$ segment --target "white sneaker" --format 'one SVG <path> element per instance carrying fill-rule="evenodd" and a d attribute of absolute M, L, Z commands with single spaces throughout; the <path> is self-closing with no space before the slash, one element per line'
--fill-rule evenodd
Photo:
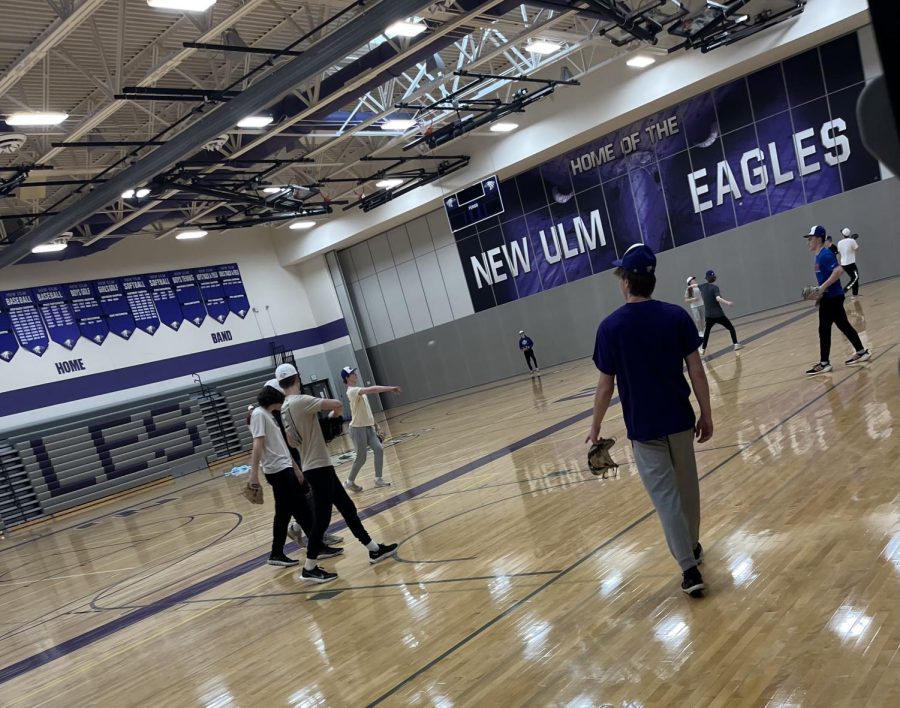
<path fill-rule="evenodd" d="M 392 486 L 392 482 L 382 479 L 384 478 L 376 478 L 374 483 L 376 487 L 388 487 Z"/>
<path fill-rule="evenodd" d="M 700 349 L 699 347 L 699 353 L 701 357 L 705 356 L 706 351 L 705 348 L 701 347 Z"/>
<path fill-rule="evenodd" d="M 734 352 L 742 349 L 744 345 L 742 343 L 738 342 L 733 345 Z"/>
<path fill-rule="evenodd" d="M 349 490 L 355 492 L 360 492 L 364 489 L 359 485 L 347 479 L 344 483 L 344 487 Z"/>

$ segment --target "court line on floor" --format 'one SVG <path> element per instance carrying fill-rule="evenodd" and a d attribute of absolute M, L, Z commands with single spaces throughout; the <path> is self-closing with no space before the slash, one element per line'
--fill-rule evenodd
<path fill-rule="evenodd" d="M 374 708 L 393 696 L 403 688 L 507 617 L 546 589 L 578 568 L 599 552 L 611 545 L 655 515 L 655 510 L 652 509 L 636 519 L 582 557 L 524 597 L 517 601 L 433 659 L 373 701 L 367 704 L 367 708 Z M 762 441 L 773 432 L 825 397 L 836 388 L 865 370 L 867 367 L 858 367 L 842 379 L 828 387 L 790 414 L 771 426 L 747 444 L 748 448 Z M 742 454 L 742 448 L 699 477 L 700 482 L 706 480 Z M 871 360 L 876 361 L 895 348 L 896 342 Z"/>
<path fill-rule="evenodd" d="M 267 554 L 261 554 L 161 598 L 141 608 L 58 643 L 43 651 L 24 658 L 0 669 L 0 685 L 92 644 L 223 584 L 242 576 L 258 568 L 267 558 Z M 568 417 L 499 449 L 481 456 L 472 461 L 361 510 L 359 514 L 361 519 L 367 519 L 420 496 L 444 484 L 455 480 L 475 470 L 588 418 L 593 412 L 589 409 Z M 815 310 L 811 308 L 806 311 L 763 330 L 747 338 L 745 342 L 755 341 L 813 314 Z M 709 355 L 711 360 L 731 351 L 730 347 Z M 346 528 L 345 522 L 341 521 L 331 527 L 336 531 Z"/>

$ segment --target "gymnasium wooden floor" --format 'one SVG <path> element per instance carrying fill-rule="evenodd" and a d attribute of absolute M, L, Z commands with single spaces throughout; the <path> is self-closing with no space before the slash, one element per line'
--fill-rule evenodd
<path fill-rule="evenodd" d="M 327 562 L 341 577 L 329 586 L 306 586 L 290 571 L 263 565 L 270 540 L 271 495 L 265 507 L 251 507 L 238 494 L 244 480 L 198 473 L 139 496 L 11 536 L 0 544 L 0 705 L 7 706 L 395 706 L 899 706 L 900 702 L 900 550 L 898 330 L 900 279 L 865 286 L 863 299 L 847 308 L 875 353 L 871 363 L 807 381 L 802 371 L 817 358 L 816 319 L 804 302 L 737 321 L 746 347 L 737 357 L 723 329 L 714 332 L 709 367 L 716 426 L 714 439 L 699 449 L 708 596 L 697 602 L 680 593 L 678 573 L 633 466 L 617 407 L 604 430 L 621 438 L 613 452 L 624 465 L 616 479 L 600 480 L 587 473 L 584 443 L 595 373 L 588 359 L 547 371 L 535 382 L 525 376 L 461 395 L 391 413 L 389 433 L 408 438 L 385 453 L 393 489 L 370 489 L 356 496 L 376 539 L 400 542 L 398 557 L 373 567 L 349 534 L 346 557 Z M 842 361 L 848 345 L 835 333 L 834 361 Z M 371 466 L 360 479 L 371 488 Z"/>

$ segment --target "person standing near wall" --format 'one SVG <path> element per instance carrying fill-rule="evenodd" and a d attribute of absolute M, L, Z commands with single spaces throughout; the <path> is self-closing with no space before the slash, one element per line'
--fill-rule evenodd
<path fill-rule="evenodd" d="M 333 416 L 342 414 L 343 406 L 339 400 L 319 398 L 300 394 L 300 375 L 292 364 L 282 364 L 276 369 L 275 377 L 286 396 L 282 409 L 285 426 L 289 439 L 300 448 L 304 475 L 313 490 L 316 520 L 307 548 L 307 556 L 300 578 L 318 583 L 324 583 L 336 579 L 338 575 L 325 570 L 316 564 L 319 559 L 339 554 L 342 550 L 323 545 L 323 538 L 332 505 L 338 509 L 354 536 L 368 549 L 369 563 L 376 563 L 391 555 L 398 545 L 375 543 L 362 524 L 355 506 L 337 477 L 317 418 L 320 411 L 326 411 Z"/>
<path fill-rule="evenodd" d="M 831 236 L 826 236 L 825 242 L 825 246 L 830 250 L 835 257 L 839 257 L 839 249 L 834 243 Z"/>
<path fill-rule="evenodd" d="M 534 343 L 532 339 L 526 334 L 524 330 L 520 330 L 518 334 L 519 336 L 518 346 L 523 353 L 532 376 L 539 373 L 539 369 L 533 349 Z"/>
<path fill-rule="evenodd" d="M 694 597 L 699 597 L 706 588 L 698 566 L 704 554 L 699 540 L 700 520 L 700 490 L 693 444 L 694 435 L 702 443 L 712 438 L 713 428 L 708 382 L 697 350 L 700 343 L 694 324 L 682 307 L 654 300 L 656 258 L 650 247 L 636 243 L 613 263 L 626 304 L 605 318 L 598 328 L 593 359 L 600 373 L 595 393 L 593 419 L 587 442 L 597 442 L 617 383 L 624 419 L 640 477 L 655 507 L 671 553 L 682 570 L 682 591 Z M 683 370 L 685 364 L 700 410 L 699 420 L 695 416 Z"/>
<path fill-rule="evenodd" d="M 830 363 L 831 333 L 832 325 L 836 325 L 854 348 L 854 355 L 845 361 L 845 365 L 854 365 L 870 359 L 870 353 L 863 345 L 858 333 L 848 320 L 844 307 L 845 295 L 839 279 L 844 272 L 831 250 L 825 245 L 826 231 L 822 225 L 815 225 L 805 236 L 810 252 L 815 254 L 815 274 L 818 284 L 816 295 L 816 305 L 818 309 L 820 354 L 820 361 L 805 372 L 809 377 L 833 371 Z"/>
<path fill-rule="evenodd" d="M 357 369 L 348 365 L 341 370 L 341 377 L 347 388 L 347 395 L 351 411 L 350 432 L 356 448 L 356 458 L 344 486 L 351 491 L 359 492 L 364 489 L 354 481 L 367 458 L 367 450 L 371 446 L 374 457 L 376 487 L 390 487 L 391 483 L 383 479 L 383 448 L 367 396 L 371 394 L 392 393 L 399 394 L 402 390 L 397 386 L 375 386 L 359 387 Z"/>
<path fill-rule="evenodd" d="M 850 290 L 852 294 L 852 298 L 855 300 L 859 293 L 859 276 L 856 258 L 858 247 L 858 234 L 852 233 L 848 227 L 843 227 L 842 232 L 843 238 L 837 243 L 838 247 L 840 264 L 846 273 L 850 276 L 850 280 L 845 287 L 845 291 Z"/>
<path fill-rule="evenodd" d="M 716 273 L 712 270 L 708 270 L 705 275 L 706 282 L 698 286 L 705 309 L 705 328 L 702 345 L 700 349 L 700 356 L 705 355 L 712 327 L 718 323 L 729 331 L 735 351 L 740 350 L 743 346 L 738 340 L 735 329 L 722 308 L 723 304 L 731 307 L 734 303 L 722 297 L 719 288 L 715 283 L 717 279 Z"/>
<path fill-rule="evenodd" d="M 698 285 L 695 275 L 687 277 L 687 286 L 684 297 L 685 302 L 690 305 L 691 314 L 698 331 L 698 335 L 702 337 L 704 333 L 705 319 L 705 309 Z"/>

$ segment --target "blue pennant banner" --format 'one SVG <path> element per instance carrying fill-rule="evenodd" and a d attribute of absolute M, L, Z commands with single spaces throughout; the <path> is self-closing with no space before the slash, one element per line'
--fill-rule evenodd
<path fill-rule="evenodd" d="M 52 341 L 70 350 L 74 348 L 80 337 L 80 333 L 73 309 L 63 286 L 59 285 L 50 285 L 33 289 L 33 296 L 40 309 L 41 316 Z"/>
<path fill-rule="evenodd" d="M 152 297 L 161 323 L 176 331 L 181 327 L 184 317 L 173 287 L 169 273 L 155 273 L 144 276 Z"/>
<path fill-rule="evenodd" d="M 107 319 L 107 323 L 110 332 L 125 339 L 129 339 L 136 327 L 134 319 L 126 296 L 118 279 L 96 280 L 96 287 L 102 309 Z"/>
<path fill-rule="evenodd" d="M 13 330 L 11 318 L 9 312 L 4 308 L 0 308 L 0 360 L 7 362 L 12 360 L 19 348 L 18 342 Z"/>
<path fill-rule="evenodd" d="M 224 293 L 227 299 L 230 311 L 236 314 L 241 318 L 246 317 L 250 310 L 250 305 L 237 264 L 226 264 L 218 267 L 219 276 L 222 284 Z"/>
<path fill-rule="evenodd" d="M 160 321 L 154 301 L 149 291 L 144 277 L 139 275 L 127 276 L 120 279 L 120 285 L 125 294 L 137 328 L 149 334 L 153 335 L 159 327 Z"/>
<path fill-rule="evenodd" d="M 80 282 L 63 286 L 68 292 L 68 299 L 72 306 L 74 316 L 81 336 L 100 346 L 105 340 L 109 331 L 105 317 L 92 282 Z"/>
<path fill-rule="evenodd" d="M 4 292 L 0 296 L 0 308 L 8 311 L 13 331 L 21 347 L 41 357 L 49 345 L 49 338 L 31 290 L 24 289 Z"/>
<path fill-rule="evenodd" d="M 208 314 L 218 322 L 222 323 L 226 320 L 230 310 L 224 291 L 217 267 L 204 267 L 194 271 Z"/>
<path fill-rule="evenodd" d="M 186 320 L 198 327 L 202 324 L 206 316 L 206 311 L 196 279 L 194 272 L 190 270 L 179 270 L 171 273 L 172 282 L 175 288 L 175 292 Z"/>

